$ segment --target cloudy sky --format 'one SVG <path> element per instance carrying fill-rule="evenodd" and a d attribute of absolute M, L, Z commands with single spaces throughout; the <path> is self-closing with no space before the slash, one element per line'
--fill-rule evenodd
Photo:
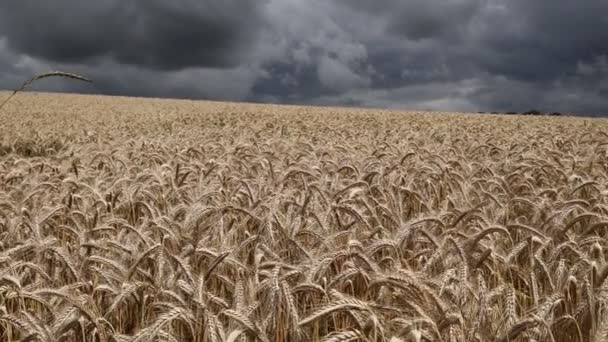
<path fill-rule="evenodd" d="M 94 80 L 93 85 L 47 79 L 36 86 L 37 90 L 224 100 L 461 111 L 522 111 L 533 109 L 593 115 L 608 115 L 608 0 L 332 0 L 98 0 L 93 2 L 78 0 L 21 0 L 0 2 L 0 89 L 13 89 L 36 73 L 55 69 L 82 74 Z"/>

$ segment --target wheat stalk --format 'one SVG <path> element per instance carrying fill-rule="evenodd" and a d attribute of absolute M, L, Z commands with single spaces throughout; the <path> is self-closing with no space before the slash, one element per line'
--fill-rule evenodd
<path fill-rule="evenodd" d="M 86 78 L 82 76 L 76 74 L 59 71 L 52 71 L 40 74 L 39 74 L 26 81 L 18 88 L 13 91 L 0 105 L 0 111 L 8 101 L 15 95 L 19 92 L 23 91 L 33 83 L 39 80 L 51 77 L 60 77 L 82 81 L 92 83 L 92 80 Z"/>

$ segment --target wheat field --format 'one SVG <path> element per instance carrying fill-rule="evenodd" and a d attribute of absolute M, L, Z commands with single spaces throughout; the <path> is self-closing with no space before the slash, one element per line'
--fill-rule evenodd
<path fill-rule="evenodd" d="M 423 113 L 357 109 L 243 104 L 38 93 L 19 93 L 0 110 L 0 341 L 328 341 L 416 342 L 421 341 L 608 341 L 608 243 L 608 120 L 565 117 L 536 117 L 443 113 Z"/>

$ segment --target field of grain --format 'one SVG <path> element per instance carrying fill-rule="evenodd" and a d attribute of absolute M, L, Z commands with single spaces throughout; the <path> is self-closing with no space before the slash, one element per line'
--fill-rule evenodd
<path fill-rule="evenodd" d="M 608 120 L 559 117 L 531 117 L 282 106 L 31 93 L 19 93 L 0 111 L 0 341 L 375 341 L 408 342 L 427 341 L 608 341 L 608 242 Z"/>

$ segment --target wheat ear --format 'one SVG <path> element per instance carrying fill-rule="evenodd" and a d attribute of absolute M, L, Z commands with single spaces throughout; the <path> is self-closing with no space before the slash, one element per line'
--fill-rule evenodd
<path fill-rule="evenodd" d="M 33 83 L 41 79 L 52 77 L 61 77 L 73 79 L 91 83 L 93 81 L 82 76 L 70 73 L 59 71 L 51 71 L 41 74 L 37 75 L 33 77 L 25 82 L 18 88 L 13 91 L 0 105 L 1 110 L 7 102 L 15 95 L 19 92 L 24 90 Z"/>

